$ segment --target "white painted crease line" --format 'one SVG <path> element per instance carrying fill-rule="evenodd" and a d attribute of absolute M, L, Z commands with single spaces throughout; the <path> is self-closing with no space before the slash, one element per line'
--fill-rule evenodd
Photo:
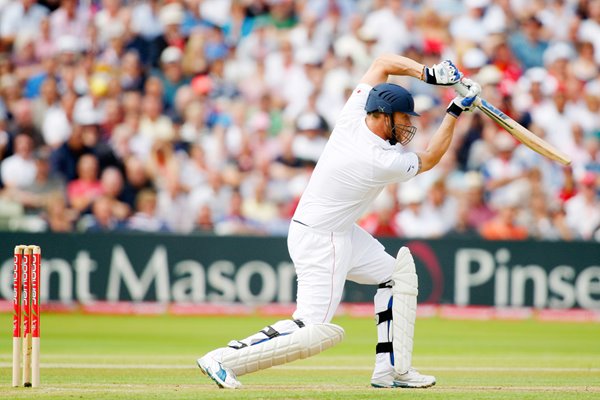
<path fill-rule="evenodd" d="M 173 361 L 189 359 L 190 355 L 126 355 L 104 354 L 44 354 L 45 358 L 56 359 L 79 360 L 77 359 L 88 360 L 92 359 L 95 360 L 103 359 L 110 360 L 117 358 L 121 360 L 131 360 L 132 362 L 144 360 L 166 360 Z M 0 361 L 4 360 L 8 361 L 12 360 L 12 354 L 0 354 Z"/>
<path fill-rule="evenodd" d="M 198 368 L 194 362 L 187 365 L 182 363 L 183 364 L 118 364 L 96 363 L 51 363 L 41 361 L 41 368 L 58 369 L 113 369 L 117 370 L 124 369 L 133 369 L 150 370 L 155 369 L 159 370 L 172 369 L 187 369 Z M 4 363 L 0 363 L 0 368 L 7 368 L 12 366 L 12 363 Z"/>
<path fill-rule="evenodd" d="M 595 373 L 600 372 L 600 368 L 592 367 L 588 368 L 582 367 L 495 367 L 461 366 L 444 367 L 436 366 L 419 366 L 418 369 L 426 371 L 457 372 L 475 372 L 479 371 L 490 372 L 590 372 Z M 148 364 L 144 363 L 138 364 L 120 364 L 98 363 L 47 363 L 42 361 L 41 368 L 68 369 L 145 369 L 149 370 L 172 369 L 194 369 L 198 367 L 192 362 L 188 364 Z M 319 370 L 358 371 L 372 371 L 372 366 L 337 366 L 333 365 L 301 366 L 290 365 L 274 367 L 276 369 L 302 371 Z M 7 362 L 0 362 L 0 368 L 7 368 L 13 365 Z"/>
<path fill-rule="evenodd" d="M 544 367 L 540 368 L 536 367 L 481 367 L 475 366 L 471 367 L 465 366 L 447 367 L 431 366 L 433 367 L 423 366 L 418 366 L 416 369 L 426 371 L 461 372 L 475 372 L 479 371 L 492 372 L 509 372 L 513 371 L 518 372 L 600 372 L 600 368 L 593 368 L 575 367 L 571 368 L 565 367 Z M 338 366 L 295 366 L 292 365 L 288 366 L 274 367 L 283 369 L 296 370 L 346 370 L 353 371 L 372 370 L 371 366 L 358 367 Z"/>

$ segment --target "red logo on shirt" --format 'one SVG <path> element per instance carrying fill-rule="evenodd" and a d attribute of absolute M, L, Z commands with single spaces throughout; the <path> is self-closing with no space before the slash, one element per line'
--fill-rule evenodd
<path fill-rule="evenodd" d="M 358 88 L 357 93 L 360 93 L 361 91 L 361 89 L 359 89 Z"/>

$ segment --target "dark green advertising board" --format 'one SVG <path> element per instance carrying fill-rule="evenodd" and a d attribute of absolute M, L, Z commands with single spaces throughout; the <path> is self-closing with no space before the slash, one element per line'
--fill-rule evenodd
<path fill-rule="evenodd" d="M 290 303 L 295 300 L 295 273 L 287 252 L 286 238 L 149 235 L 113 233 L 109 234 L 23 234 L 1 233 L 0 237 L 5 249 L 0 278 L 0 296 L 7 300 L 12 298 L 12 246 L 19 244 L 38 244 L 43 248 L 42 301 L 91 303 L 95 301 L 148 301 L 194 303 L 227 303 L 236 302 L 245 304 Z M 533 306 L 543 308 L 571 308 L 600 309 L 600 244 L 583 242 L 498 242 L 453 240 L 409 241 L 388 239 L 382 241 L 388 252 L 394 255 L 403 244 L 410 248 L 416 261 L 419 278 L 419 303 L 514 306 Z M 375 288 L 348 283 L 343 301 L 352 302 L 370 302 Z"/>

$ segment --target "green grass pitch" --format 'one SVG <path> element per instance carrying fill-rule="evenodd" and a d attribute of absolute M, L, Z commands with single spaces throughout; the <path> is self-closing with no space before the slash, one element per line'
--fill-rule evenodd
<path fill-rule="evenodd" d="M 300 399 L 440 399 L 600 399 L 600 323 L 557 323 L 530 321 L 459 321 L 434 318 L 417 320 L 413 365 L 424 373 L 436 375 L 438 382 L 433 388 L 413 390 L 401 389 L 374 389 L 369 386 L 375 343 L 375 327 L 372 319 L 342 317 L 333 321 L 346 329 L 346 337 L 341 344 L 313 358 L 241 377 L 245 388 L 235 391 L 220 390 L 197 370 L 195 359 L 212 348 L 226 344 L 231 339 L 244 337 L 272 322 L 277 318 L 250 317 L 109 316 L 49 313 L 42 316 L 41 388 L 10 388 L 12 315 L 0 313 L 6 333 L 0 337 L 0 398 L 21 399 Z"/>

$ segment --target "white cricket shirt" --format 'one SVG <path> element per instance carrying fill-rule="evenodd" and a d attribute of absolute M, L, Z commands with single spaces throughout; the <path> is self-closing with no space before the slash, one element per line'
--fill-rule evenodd
<path fill-rule="evenodd" d="M 339 232 L 349 230 L 352 226 L 363 214 L 371 203 L 387 184 L 405 181 L 417 175 L 419 162 L 417 155 L 411 152 L 403 153 L 400 145 L 393 146 L 369 130 L 365 121 L 366 113 L 364 109 L 371 86 L 366 84 L 359 84 L 353 92 L 341 112 L 327 144 L 318 162 L 296 210 L 293 219 L 314 228 L 327 231 Z"/>

